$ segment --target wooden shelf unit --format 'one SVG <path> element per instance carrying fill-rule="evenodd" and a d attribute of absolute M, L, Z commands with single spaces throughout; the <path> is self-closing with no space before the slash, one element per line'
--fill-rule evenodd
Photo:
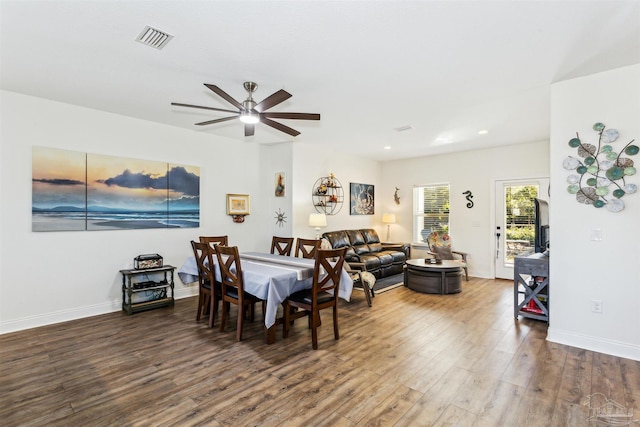
<path fill-rule="evenodd" d="M 120 270 L 122 277 L 122 309 L 128 314 L 160 307 L 174 306 L 174 272 L 176 268 L 170 265 L 165 266 L 146 269 L 128 269 Z"/>
<path fill-rule="evenodd" d="M 549 322 L 549 256 L 544 253 L 536 253 L 526 257 L 516 257 L 514 263 L 514 316 L 516 319 L 520 316 Z"/>

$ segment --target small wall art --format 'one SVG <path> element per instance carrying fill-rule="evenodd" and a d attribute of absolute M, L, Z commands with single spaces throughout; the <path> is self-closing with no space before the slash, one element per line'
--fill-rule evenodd
<path fill-rule="evenodd" d="M 465 197 L 467 201 L 466 207 L 470 209 L 471 208 L 473 208 L 474 204 L 473 199 L 472 201 L 473 196 L 472 192 L 469 190 L 466 191 L 461 194 L 467 196 Z"/>
<path fill-rule="evenodd" d="M 286 191 L 286 180 L 285 173 L 283 172 L 277 172 L 275 178 L 275 196 L 278 197 L 284 197 L 286 194 L 285 189 Z"/>
<path fill-rule="evenodd" d="M 286 218 L 285 212 L 281 211 L 280 207 L 279 209 L 278 207 L 278 211 L 275 211 L 276 216 L 274 218 L 276 219 L 276 223 L 279 227 L 283 227 L 286 222 L 287 216 Z"/>
<path fill-rule="evenodd" d="M 400 189 L 397 187 L 395 187 L 394 197 L 394 201 L 398 206 L 400 203 L 400 198 L 398 192 Z"/>
<path fill-rule="evenodd" d="M 250 199 L 249 195 L 243 194 L 227 194 L 227 215 L 250 215 Z"/>
<path fill-rule="evenodd" d="M 250 213 L 250 200 L 249 195 L 243 194 L 227 194 L 227 214 L 233 217 L 233 221 L 239 223 L 244 222 L 244 216 L 249 215 Z"/>
<path fill-rule="evenodd" d="M 375 212 L 375 200 L 374 185 L 358 183 L 350 183 L 350 215 L 373 215 Z"/>

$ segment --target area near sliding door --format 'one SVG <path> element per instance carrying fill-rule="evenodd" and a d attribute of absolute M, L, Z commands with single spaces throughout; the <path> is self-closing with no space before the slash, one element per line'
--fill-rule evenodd
<path fill-rule="evenodd" d="M 549 199 L 549 178 L 533 178 L 532 179 L 500 180 L 495 180 L 495 228 L 494 232 L 495 240 L 495 278 L 513 279 L 513 269 L 515 256 L 526 256 L 534 253 L 535 215 L 534 198 Z"/>

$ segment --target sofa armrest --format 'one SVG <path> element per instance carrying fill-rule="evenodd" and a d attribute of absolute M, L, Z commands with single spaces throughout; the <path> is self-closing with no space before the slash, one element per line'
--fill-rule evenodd
<path fill-rule="evenodd" d="M 411 258 L 410 257 L 410 248 L 411 248 L 410 244 L 404 243 L 390 243 L 385 242 L 381 243 L 383 249 L 386 250 L 396 250 L 404 253 L 407 259 Z"/>

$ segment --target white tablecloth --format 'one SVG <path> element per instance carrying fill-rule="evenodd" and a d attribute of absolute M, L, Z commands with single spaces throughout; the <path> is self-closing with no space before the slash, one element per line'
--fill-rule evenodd
<path fill-rule="evenodd" d="M 289 295 L 298 291 L 312 287 L 314 260 L 308 259 L 252 252 L 240 255 L 244 281 L 245 291 L 261 299 L 266 300 L 265 325 L 268 329 L 275 324 L 278 307 Z M 194 256 L 189 256 L 178 271 L 178 275 L 184 284 L 198 282 L 198 273 L 197 264 Z M 353 286 L 353 282 L 349 274 L 343 268 L 338 296 L 349 302 Z M 215 267 L 216 281 L 221 279 L 219 268 Z"/>

